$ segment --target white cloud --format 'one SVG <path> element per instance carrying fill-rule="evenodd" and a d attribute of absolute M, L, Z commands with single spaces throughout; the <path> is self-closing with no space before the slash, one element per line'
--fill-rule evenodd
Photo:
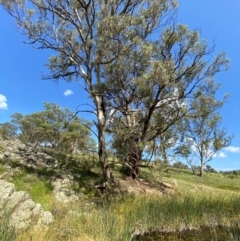
<path fill-rule="evenodd" d="M 74 92 L 68 89 L 66 89 L 64 93 L 64 97 L 65 95 L 66 97 L 72 95 L 73 93 Z"/>
<path fill-rule="evenodd" d="M 220 158 L 225 158 L 227 156 L 222 152 L 220 152 L 218 156 Z"/>
<path fill-rule="evenodd" d="M 232 153 L 240 153 L 240 147 L 230 146 L 226 147 L 223 149 L 226 151 L 228 151 Z"/>
<path fill-rule="evenodd" d="M 7 99 L 4 95 L 0 94 L 0 109 L 7 109 L 7 104 L 6 101 L 7 103 Z"/>

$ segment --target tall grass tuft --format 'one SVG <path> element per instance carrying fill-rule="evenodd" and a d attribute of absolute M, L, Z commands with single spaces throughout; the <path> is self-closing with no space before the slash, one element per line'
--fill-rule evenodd
<path fill-rule="evenodd" d="M 16 240 L 16 236 L 15 232 L 9 225 L 9 214 L 5 212 L 3 213 L 1 213 L 0 220 L 0 240 L 3 241 L 14 241 Z"/>
<path fill-rule="evenodd" d="M 29 240 L 29 236 L 34 236 L 36 240 L 41 241 L 45 240 L 50 241 L 63 241 L 67 240 L 76 241 L 80 240 L 93 241 L 128 241 L 133 240 L 139 235 L 150 232 L 181 232 L 185 230 L 196 230 L 202 227 L 210 227 L 214 229 L 214 227 L 237 227 L 229 230 L 228 234 L 234 237 L 239 237 L 239 228 L 238 230 L 240 212 L 239 195 L 233 194 L 228 196 L 223 194 L 215 195 L 199 195 L 187 194 L 185 195 L 178 195 L 165 197 L 155 196 L 130 196 L 121 201 L 114 202 L 108 205 L 100 206 L 93 205 L 88 209 L 80 204 L 73 204 L 66 206 L 57 206 L 54 211 L 55 221 L 48 230 L 42 231 L 36 231 L 36 229 L 31 229 L 23 235 L 18 236 L 18 241 L 22 241 Z M 212 231 L 212 238 L 215 234 Z"/>

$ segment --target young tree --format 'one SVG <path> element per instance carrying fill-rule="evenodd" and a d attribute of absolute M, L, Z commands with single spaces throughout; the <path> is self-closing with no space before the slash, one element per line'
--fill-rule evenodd
<path fill-rule="evenodd" d="M 7 122 L 0 124 L 0 136 L 1 136 L 5 139 L 12 138 L 16 138 L 17 134 L 17 127 L 11 123 Z"/>
<path fill-rule="evenodd" d="M 34 113 L 29 115 L 23 116 L 23 115 L 19 113 L 16 113 L 11 116 L 11 123 L 16 127 L 19 132 L 18 137 L 21 141 L 27 143 L 27 142 L 36 144 L 39 142 L 39 138 L 37 134 L 37 129 L 42 122 L 43 122 L 43 118 L 40 113 Z"/>
<path fill-rule="evenodd" d="M 40 145 L 45 144 L 45 145 L 58 150 L 65 151 L 70 154 L 76 154 L 76 152 L 80 150 L 82 151 L 86 149 L 90 145 L 91 141 L 90 132 L 89 130 L 91 126 L 89 122 L 85 121 L 74 114 L 73 112 L 66 108 L 64 109 L 56 104 L 52 103 L 44 103 L 44 110 L 42 111 L 31 114 L 24 116 L 18 113 L 11 116 L 13 125 L 16 129 L 19 129 L 19 139 L 25 142 L 35 143 L 36 145 Z"/>
<path fill-rule="evenodd" d="M 232 138 L 231 136 L 227 136 L 226 130 L 221 127 L 222 121 L 219 111 L 226 101 L 227 97 L 226 95 L 222 101 L 220 101 L 215 99 L 215 92 L 219 89 L 220 85 L 216 85 L 213 79 L 206 80 L 204 85 L 200 87 L 199 91 L 195 92 L 195 97 L 190 103 L 192 111 L 191 112 L 190 117 L 185 119 L 185 126 L 184 133 L 185 139 L 180 149 L 185 150 L 186 156 L 182 150 L 179 153 L 195 163 L 197 160 L 200 165 L 200 176 L 203 177 L 204 169 L 207 163 L 211 161 L 214 156 L 218 151 L 227 146 L 230 145 Z"/>
<path fill-rule="evenodd" d="M 70 154 L 74 155 L 79 151 L 83 153 L 90 150 L 94 151 L 93 148 L 94 143 L 96 145 L 94 141 L 90 136 L 90 132 L 89 130 L 91 126 L 92 125 L 88 122 L 83 120 L 76 116 L 74 116 L 73 120 L 66 123 L 64 128 L 62 132 L 61 133 L 59 146 L 60 150 L 63 150 Z"/>
<path fill-rule="evenodd" d="M 205 172 L 212 173 L 217 173 L 217 171 L 209 165 L 206 165 Z"/>
<path fill-rule="evenodd" d="M 96 114 L 97 121 L 96 122 L 98 141 L 98 148 L 99 160 L 102 168 L 104 179 L 109 180 L 111 179 L 110 171 L 106 155 L 105 133 L 108 116 L 111 109 L 106 105 L 105 86 L 106 80 L 101 76 L 102 67 L 110 65 L 120 57 L 124 55 L 134 47 L 141 44 L 142 41 L 150 37 L 153 32 L 159 27 L 162 21 L 171 9 L 175 8 L 177 4 L 174 0 L 136 0 L 132 1 L 118 0 L 116 1 L 104 0 L 31 0 L 27 1 L 23 0 L 1 0 L 0 2 L 10 15 L 14 17 L 20 29 L 29 39 L 29 43 L 40 49 L 50 49 L 56 52 L 49 60 L 48 66 L 51 72 L 47 78 L 57 80 L 64 79 L 68 81 L 76 80 L 89 94 L 93 101 L 94 106 L 94 110 L 87 110 Z"/>

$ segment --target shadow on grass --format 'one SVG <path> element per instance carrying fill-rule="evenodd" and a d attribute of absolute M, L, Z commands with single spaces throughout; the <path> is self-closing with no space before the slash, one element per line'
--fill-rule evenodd
<path fill-rule="evenodd" d="M 5 159 L 0 161 L 4 164 L 9 164 L 13 168 L 19 168 L 27 173 L 36 175 L 37 177 L 42 178 L 48 181 L 53 180 L 57 178 L 62 178 L 68 176 L 72 176 L 74 180 L 79 188 L 86 187 L 88 188 L 103 181 L 102 177 L 102 173 L 97 161 L 96 162 L 96 157 L 87 155 L 77 156 L 71 156 L 66 154 L 62 152 L 49 149 L 42 149 L 42 151 L 52 158 L 51 162 L 46 165 L 39 166 L 35 167 L 31 165 L 18 162 L 20 161 Z M 55 162 L 55 161 L 57 161 L 57 166 Z"/>

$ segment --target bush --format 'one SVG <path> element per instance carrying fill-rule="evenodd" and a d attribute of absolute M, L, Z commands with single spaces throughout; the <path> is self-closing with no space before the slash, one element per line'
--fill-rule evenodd
<path fill-rule="evenodd" d="M 172 166 L 176 168 L 183 169 L 188 169 L 188 165 L 185 164 L 179 161 L 177 162 L 175 162 Z"/>

